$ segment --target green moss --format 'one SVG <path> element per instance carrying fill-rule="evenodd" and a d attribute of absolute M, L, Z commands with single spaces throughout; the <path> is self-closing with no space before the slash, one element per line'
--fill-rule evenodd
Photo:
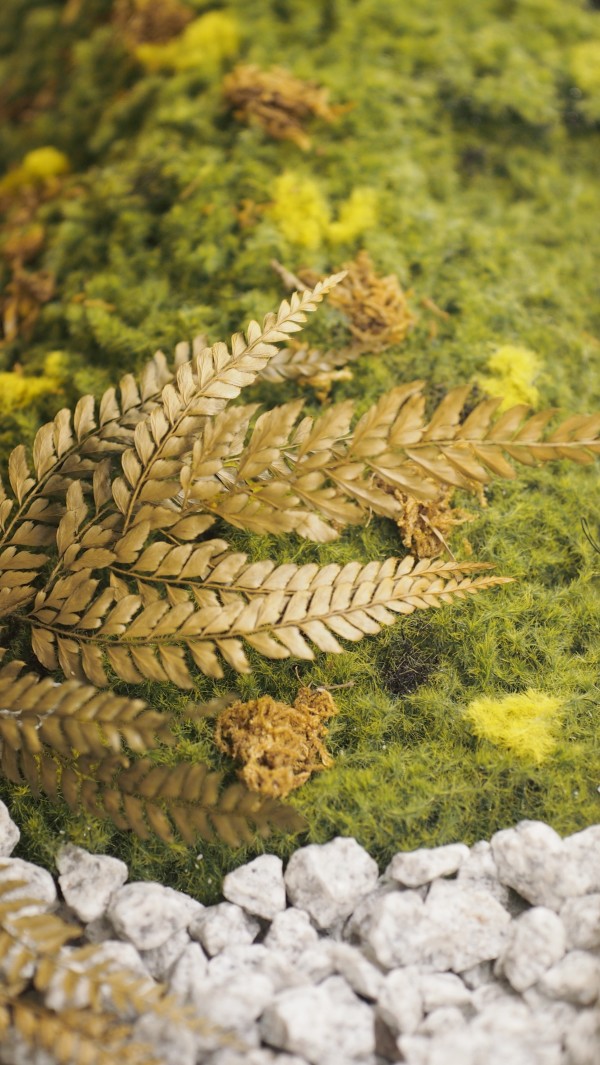
<path fill-rule="evenodd" d="M 593 62 L 600 31 L 600 13 L 583 0 L 440 0 L 391 5 L 383 0 L 296 0 L 219 4 L 219 13 L 240 27 L 239 58 L 267 67 L 275 62 L 330 89 L 332 101 L 349 105 L 332 126 L 314 131 L 311 153 L 237 123 L 224 106 L 217 67 L 147 71 L 126 48 L 110 24 L 110 0 L 83 4 L 73 23 L 61 24 L 62 0 L 8 0 L 0 38 L 3 173 L 33 150 L 52 145 L 69 157 L 73 170 L 59 196 L 38 208 L 47 242 L 35 265 L 57 275 L 56 297 L 42 308 L 32 339 L 19 338 L 2 351 L 2 368 L 41 377 L 47 354 L 60 350 L 68 370 L 60 379 L 64 394 L 3 418 L 0 447 L 3 456 L 55 408 L 84 390 L 100 390 L 154 351 L 205 330 L 215 340 L 269 309 L 283 295 L 269 260 L 327 271 L 365 246 L 381 272 L 397 272 L 420 318 L 403 347 L 358 362 L 352 380 L 334 386 L 334 399 L 353 398 L 361 411 L 388 387 L 420 376 L 430 381 L 432 396 L 457 383 L 483 379 L 499 349 L 535 351 L 541 368 L 534 380 L 540 403 L 578 411 L 600 408 L 600 321 L 596 297 L 598 244 L 598 114 Z M 599 561 L 582 533 L 581 517 L 598 529 L 598 469 L 558 467 L 521 471 L 517 482 L 493 486 L 474 524 L 455 531 L 452 548 L 460 555 L 466 534 L 475 553 L 518 581 L 465 604 L 409 618 L 337 658 L 320 655 L 314 663 L 256 662 L 254 675 L 213 684 L 199 677 L 197 698 L 236 686 L 245 699 L 265 692 L 290 701 L 302 681 L 353 685 L 336 693 L 342 710 L 329 729 L 336 766 L 304 786 L 293 800 L 309 819 L 309 840 L 351 832 L 384 863 L 394 849 L 482 837 L 523 817 L 542 817 L 564 833 L 598 820 L 600 624 L 597 614 Z M 153 877 L 211 898 L 224 871 L 266 844 L 233 852 L 214 844 L 200 846 L 202 860 L 185 848 L 138 841 L 3 784 L 24 833 L 19 853 L 47 863 L 63 837 L 118 854 L 131 863 L 134 877 Z M 463 709 L 481 697 L 501 698 L 529 688 L 557 694 L 564 706 L 553 756 L 539 765 L 476 739 Z M 381 557 L 401 550 L 392 524 L 375 522 L 326 547 L 233 533 L 234 544 L 254 557 L 304 561 Z M 147 684 L 143 696 L 176 712 L 185 754 L 225 766 L 212 744 L 211 725 L 184 723 L 185 698 L 172 689 Z M 291 173 L 319 194 L 318 239 L 306 240 L 307 211 L 295 219 L 296 200 L 277 216 L 278 191 Z M 340 314 L 326 307 L 310 329 L 313 343 L 341 344 L 348 338 Z M 264 403 L 291 399 L 293 387 L 264 387 L 255 393 Z M 288 854 L 299 840 L 281 837 L 267 847 Z M 431 298 L 449 317 L 435 319 L 420 303 Z M 219 58 L 224 71 L 239 59 L 234 49 Z M 245 226 L 239 216 L 244 200 L 255 204 Z M 189 3 L 201 19 L 210 5 Z"/>

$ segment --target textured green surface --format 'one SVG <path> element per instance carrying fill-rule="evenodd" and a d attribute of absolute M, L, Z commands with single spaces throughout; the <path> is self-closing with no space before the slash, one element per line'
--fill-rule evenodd
<path fill-rule="evenodd" d="M 181 73 L 146 73 L 109 26 L 110 0 L 87 3 L 70 27 L 60 26 L 62 3 L 5 0 L 0 39 L 0 76 L 13 120 L 1 126 L 0 153 L 6 170 L 32 149 L 49 143 L 68 154 L 74 171 L 61 196 L 39 209 L 48 240 L 34 267 L 56 273 L 57 295 L 43 309 L 32 338 L 2 349 L 0 369 L 42 373 L 49 352 L 64 353 L 62 393 L 3 420 L 1 454 L 54 409 L 84 390 L 98 390 L 151 354 L 201 330 L 215 340 L 276 305 L 283 294 L 268 261 L 329 271 L 366 246 L 379 270 L 397 272 L 420 319 L 404 347 L 360 360 L 352 381 L 335 387 L 334 398 L 355 397 L 361 409 L 396 382 L 424 377 L 436 398 L 448 387 L 488 375 L 487 361 L 507 344 L 531 350 L 541 361 L 538 404 L 580 412 L 600 408 L 600 319 L 597 297 L 597 258 L 600 244 L 597 179 L 600 90 L 593 73 L 600 42 L 600 13 L 582 0 L 414 0 L 409 4 L 372 0 L 231 2 L 225 8 L 239 24 L 239 58 L 267 66 L 274 62 L 330 87 L 333 102 L 353 104 L 332 127 L 314 121 L 310 153 L 234 122 L 221 101 L 221 73 L 209 65 Z M 257 663 L 255 674 L 236 683 L 242 694 L 293 698 L 299 681 L 354 684 L 338 693 L 341 713 L 328 730 L 336 767 L 307 783 L 293 798 L 310 822 L 309 839 L 323 841 L 337 833 L 353 834 L 383 863 L 395 849 L 479 838 L 524 817 L 540 817 L 566 833 L 600 819 L 600 681 L 599 558 L 582 535 L 580 517 L 600 527 L 598 470 L 563 466 L 523 471 L 517 483 L 494 485 L 475 523 L 457 531 L 452 544 L 460 556 L 467 535 L 476 556 L 519 582 L 439 612 L 411 617 L 337 658 L 320 655 L 315 664 Z M 93 849 L 108 848 L 132 863 L 132 876 L 155 878 L 205 896 L 216 889 L 221 873 L 250 854 L 204 845 L 200 862 L 188 850 L 141 843 L 97 823 L 86 823 L 12 789 L 9 797 L 24 833 L 19 853 L 49 864 L 62 833 Z M 529 689 L 561 695 L 563 705 L 554 753 L 540 765 L 474 736 L 462 712 L 471 699 Z M 283 234 L 274 200 L 292 181 L 316 191 L 334 222 L 355 189 L 373 189 L 376 223 L 347 241 L 340 227 L 324 226 L 308 240 L 300 217 L 296 237 Z M 297 541 L 233 535 L 236 545 L 256 558 L 319 560 L 380 558 L 403 551 L 394 526 L 378 521 L 323 549 Z M 180 753 L 220 763 L 208 725 L 181 727 Z M 339 314 L 326 307 L 309 329 L 314 343 L 342 343 L 347 335 Z M 51 81 L 56 87 L 56 104 L 23 122 L 24 102 Z M 182 710 L 187 700 L 171 689 L 147 685 L 148 701 Z M 246 198 L 259 205 L 254 224 L 242 229 L 236 210 Z M 288 386 L 254 392 L 266 402 L 291 398 Z M 450 317 L 437 321 L 419 305 L 422 298 L 432 298 Z M 219 687 L 199 679 L 198 698 L 233 685 L 231 676 Z M 268 845 L 285 855 L 299 841 L 279 838 Z M 189 3 L 199 15 L 219 4 Z"/>

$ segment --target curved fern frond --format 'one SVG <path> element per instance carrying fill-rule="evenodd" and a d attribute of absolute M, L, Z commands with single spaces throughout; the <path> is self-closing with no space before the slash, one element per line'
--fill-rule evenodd
<path fill-rule="evenodd" d="M 313 645 L 322 651 L 340 653 L 343 649 L 336 636 L 355 642 L 417 609 L 435 607 L 509 580 L 491 575 L 466 576 L 488 568 L 481 564 L 392 558 L 380 563 L 316 566 L 275 565 L 268 562 L 247 565 L 246 555 L 221 554 L 224 541 L 211 541 L 199 548 L 152 544 L 137 562 L 138 568 L 157 570 L 156 581 L 170 569 L 176 582 L 191 591 L 176 598 L 175 604 L 154 595 L 130 594 L 114 601 L 114 592 L 107 588 L 94 600 L 95 583 L 84 569 L 61 582 L 60 594 L 48 592 L 41 607 L 33 611 L 34 650 L 44 665 L 54 669 L 58 661 L 68 675 L 108 680 L 104 671 L 105 660 L 119 677 L 133 683 L 148 679 L 173 682 L 185 689 L 194 686 L 188 661 L 210 676 L 222 677 L 221 657 L 238 672 L 251 671 L 243 646 L 244 642 L 268 658 L 314 658 Z M 195 582 L 194 571 L 202 577 Z M 214 565 L 211 555 L 218 552 Z"/>

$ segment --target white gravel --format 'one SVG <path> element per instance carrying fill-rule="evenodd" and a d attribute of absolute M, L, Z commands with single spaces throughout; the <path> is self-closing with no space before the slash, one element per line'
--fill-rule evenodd
<path fill-rule="evenodd" d="M 48 872 L 9 856 L 19 837 L 7 811 L 0 808 L 0 878 L 28 880 L 27 894 L 40 902 L 31 912 L 62 908 L 88 923 L 88 940 L 100 943 L 113 964 L 165 982 L 176 995 L 212 1025 L 229 1032 L 230 1046 L 217 1034 L 200 1036 L 146 1013 L 135 1022 L 138 1037 L 148 1039 L 165 1065 L 407 1065 L 600 1065 L 600 827 L 594 826 L 563 840 L 547 824 L 525 821 L 469 848 L 461 843 L 395 855 L 383 876 L 356 840 L 343 838 L 298 849 L 284 870 L 280 859 L 266 854 L 227 875 L 223 887 L 225 901 L 210 907 L 160 884 L 124 883 L 126 869 L 120 862 L 67 845 L 58 856 L 60 900 Z M 46 1004 L 54 1009 L 86 1003 L 72 1001 L 69 981 L 51 981 Z M 0 1060 L 7 1065 L 35 1065 L 36 1058 L 12 1047 L 0 1046 Z"/>

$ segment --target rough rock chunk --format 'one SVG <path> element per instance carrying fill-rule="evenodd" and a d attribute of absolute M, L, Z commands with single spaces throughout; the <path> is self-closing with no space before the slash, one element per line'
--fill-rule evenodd
<path fill-rule="evenodd" d="M 44 912 L 55 906 L 57 898 L 55 883 L 51 875 L 45 870 L 32 863 L 16 858 L 0 858 L 0 885 L 9 881 L 25 881 L 24 885 L 5 893 L 3 899 L 7 901 L 27 898 L 31 898 L 38 901 L 22 907 L 20 911 L 21 915 Z"/>
<path fill-rule="evenodd" d="M 196 999 L 196 991 L 202 985 L 208 970 L 208 962 L 199 944 L 191 941 L 185 948 L 172 968 L 168 978 L 169 990 L 180 998 L 184 1004 L 192 1004 Z"/>
<path fill-rule="evenodd" d="M 573 880 L 572 870 L 565 861 L 565 848 L 559 835 L 549 826 L 542 822 L 532 821 L 522 821 L 514 828 L 500 831 L 491 838 L 491 846 L 501 883 L 511 887 L 534 906 L 544 906 L 557 911 L 568 896 L 581 894 Z"/>
<path fill-rule="evenodd" d="M 156 980 L 161 982 L 167 980 L 170 972 L 190 942 L 190 938 L 185 929 L 181 929 L 160 946 L 140 952 L 140 955 L 145 966 L 152 977 Z"/>
<path fill-rule="evenodd" d="M 600 1009 L 588 1009 L 582 1011 L 574 1021 L 567 1033 L 565 1041 L 568 1065 L 598 1065 L 598 1048 L 600 1044 Z"/>
<path fill-rule="evenodd" d="M 240 906 L 250 914 L 272 921 L 276 914 L 284 910 L 286 903 L 282 861 L 276 855 L 266 854 L 259 856 L 252 861 L 227 874 L 223 883 L 223 895 L 227 900 Z"/>
<path fill-rule="evenodd" d="M 85 923 L 93 921 L 103 915 L 114 892 L 125 883 L 128 877 L 128 870 L 126 864 L 118 859 L 104 855 L 94 855 L 81 848 L 68 844 L 60 849 L 55 862 L 60 873 L 59 884 L 65 900 L 81 921 Z"/>
<path fill-rule="evenodd" d="M 471 993 L 458 975 L 448 972 L 442 973 L 420 974 L 418 984 L 420 993 L 422 997 L 424 1011 L 428 1013 L 447 1007 L 462 1007 L 469 1006 L 471 1002 Z"/>
<path fill-rule="evenodd" d="M 225 1030 L 234 1030 L 246 1033 L 274 997 L 273 982 L 265 975 L 256 971 L 249 980 L 247 973 L 240 972 L 230 975 L 226 980 L 216 979 L 209 966 L 208 975 L 202 985 L 197 988 L 196 1001 L 202 1014 L 210 1024 Z"/>
<path fill-rule="evenodd" d="M 568 949 L 575 948 L 591 950 L 600 948 L 600 892 L 580 897 L 576 897 L 566 900 L 560 910 L 560 916 L 566 931 Z"/>
<path fill-rule="evenodd" d="M 282 992 L 265 1011 L 260 1024 L 263 1039 L 271 1046 L 299 1054 L 313 1065 L 337 1065 L 366 1057 L 375 1051 L 373 1016 L 370 1007 L 358 999 L 340 976 L 332 976 L 319 986 L 294 989 Z"/>
<path fill-rule="evenodd" d="M 546 971 L 540 980 L 538 986 L 540 991 L 549 997 L 564 1000 L 580 1006 L 589 1006 L 600 997 L 600 958 L 587 952 L 575 950 L 568 953 L 559 961 Z"/>
<path fill-rule="evenodd" d="M 285 954 L 290 961 L 295 961 L 307 949 L 314 946 L 318 941 L 318 935 L 311 923 L 308 914 L 302 910 L 291 907 L 275 916 L 264 941 L 266 947 L 271 950 L 278 950 Z"/>
<path fill-rule="evenodd" d="M 593 825 L 564 839 L 563 844 L 567 862 L 571 872 L 571 882 L 576 885 L 576 890 L 572 889 L 572 893 L 580 895 L 589 893 L 600 892 L 600 825 Z"/>
<path fill-rule="evenodd" d="M 10 857 L 20 838 L 20 831 L 17 825 L 13 822 L 8 809 L 4 802 L 0 801 L 0 857 Z"/>
<path fill-rule="evenodd" d="M 434 955 L 432 961 L 438 970 L 450 969 L 460 972 L 484 961 L 496 958 L 502 949 L 510 921 L 510 915 L 487 890 L 452 881 L 437 880 L 432 884 L 424 906 L 427 916 L 440 930 L 439 953 Z"/>
<path fill-rule="evenodd" d="M 325 845 L 310 845 L 295 852 L 290 859 L 285 874 L 285 883 L 288 894 L 294 905 L 307 911 L 317 926 L 326 929 L 349 916 L 360 900 L 374 890 L 378 877 L 377 864 L 353 838 L 337 837 Z"/>
<path fill-rule="evenodd" d="M 546 907 L 535 907 L 524 913 L 512 923 L 504 949 L 498 959 L 498 971 L 506 977 L 514 989 L 520 992 L 524 991 L 538 981 L 543 974 L 564 955 L 566 946 L 566 936 L 562 922 L 556 913 Z"/>
<path fill-rule="evenodd" d="M 463 1011 L 456 1007 L 448 1006 L 437 1008 L 427 1015 L 419 1026 L 418 1033 L 428 1035 L 432 1037 L 442 1035 L 448 1032 L 457 1030 L 465 1027 L 466 1021 Z"/>
<path fill-rule="evenodd" d="M 228 947 L 252 943 L 260 930 L 260 923 L 248 915 L 241 907 L 229 902 L 224 902 L 213 906 L 207 907 L 194 918 L 189 927 L 190 936 L 201 943 L 207 954 L 212 957 Z"/>
<path fill-rule="evenodd" d="M 334 941 L 331 945 L 330 955 L 336 972 L 345 979 L 353 990 L 362 997 L 369 1000 L 376 1000 L 381 991 L 385 974 L 367 960 L 359 949 L 349 944 Z"/>
<path fill-rule="evenodd" d="M 419 989 L 418 973 L 409 968 L 392 971 L 385 976 L 377 1002 L 377 1013 L 394 1034 L 402 1033 L 411 1034 L 416 1031 L 423 1018 L 424 1013 L 422 996 Z"/>
<path fill-rule="evenodd" d="M 477 842 L 470 848 L 468 856 L 461 862 L 456 878 L 461 882 L 468 882 L 474 886 L 483 888 L 490 892 L 502 906 L 508 909 L 509 899 L 509 890 L 505 885 L 500 883 L 497 866 L 495 861 L 490 843 L 482 840 Z"/>
<path fill-rule="evenodd" d="M 138 950 L 148 950 L 162 945 L 168 938 L 189 925 L 193 919 L 204 907 L 187 895 L 156 883 L 136 882 L 121 887 L 113 896 L 106 913 L 119 936 L 132 942 Z"/>
<path fill-rule="evenodd" d="M 457 871 L 469 854 L 469 849 L 465 844 L 455 843 L 431 849 L 424 848 L 410 852 L 402 852 L 395 854 L 386 870 L 385 875 L 407 887 L 414 888 L 427 884 L 438 878 L 451 875 Z"/>

